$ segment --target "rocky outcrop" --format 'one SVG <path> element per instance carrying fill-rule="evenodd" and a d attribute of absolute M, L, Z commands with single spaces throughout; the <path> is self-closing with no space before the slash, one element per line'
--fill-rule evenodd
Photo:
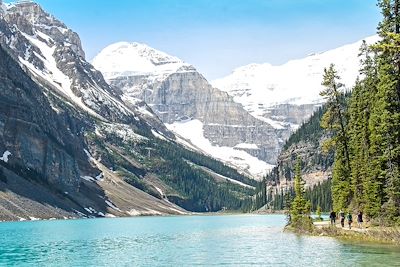
<path fill-rule="evenodd" d="M 305 182 L 307 187 L 311 187 L 331 177 L 331 165 L 332 155 L 323 155 L 321 148 L 322 139 L 321 142 L 317 144 L 313 144 L 309 142 L 301 142 L 291 146 L 279 155 L 278 160 L 277 168 L 275 171 L 277 175 L 277 179 L 270 184 L 272 185 L 276 185 L 278 189 L 285 190 L 293 186 L 295 165 L 298 157 L 302 160 L 302 177 Z"/>
<path fill-rule="evenodd" d="M 272 119 L 273 120 L 282 123 L 282 125 L 286 125 L 288 126 L 293 125 L 296 127 L 292 127 L 292 130 L 306 121 L 320 105 L 310 104 L 295 105 L 291 104 L 279 104 L 266 108 L 263 117 Z"/>
<path fill-rule="evenodd" d="M 117 119 L 127 121 L 129 120 L 129 112 L 123 109 L 117 101 L 118 94 L 111 89 L 103 79 L 101 74 L 97 71 L 88 63 L 84 59 L 85 55 L 82 48 L 78 35 L 52 16 L 42 10 L 40 6 L 34 3 L 21 3 L 9 8 L 4 16 L 3 28 L 9 28 L 3 32 L 3 41 L 11 50 L 14 55 L 31 71 L 42 79 L 41 83 L 47 83 L 46 86 L 52 86 L 63 97 L 74 104 L 78 103 L 88 111 L 106 119 L 115 120 Z M 34 69 L 29 65 L 33 65 Z"/>

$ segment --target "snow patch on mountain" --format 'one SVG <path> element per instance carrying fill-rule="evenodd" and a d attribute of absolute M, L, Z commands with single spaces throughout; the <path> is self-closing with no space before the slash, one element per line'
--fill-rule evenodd
<path fill-rule="evenodd" d="M 255 144 L 243 143 L 239 143 L 241 144 L 237 144 L 234 148 L 245 149 L 259 149 L 259 147 Z"/>
<path fill-rule="evenodd" d="M 101 135 L 105 135 L 114 134 L 121 138 L 122 139 L 127 142 L 132 141 L 136 142 L 140 142 L 148 140 L 148 138 L 144 136 L 138 134 L 132 129 L 130 125 L 118 123 L 113 122 L 113 123 L 102 122 L 97 125 L 96 132 L 97 132 Z"/>
<path fill-rule="evenodd" d="M 117 42 L 105 48 L 93 59 L 92 64 L 103 73 L 106 79 L 111 79 L 116 77 L 125 76 L 147 75 L 156 76 L 160 75 L 163 76 L 179 72 L 192 71 L 193 67 L 178 58 L 152 48 L 144 44 L 133 42 Z"/>
<path fill-rule="evenodd" d="M 41 52 L 43 56 L 37 55 L 43 62 L 45 66 L 45 70 L 41 70 L 37 69 L 34 65 L 27 60 L 20 57 L 19 59 L 21 63 L 27 67 L 32 73 L 37 75 L 46 80 L 56 88 L 66 97 L 71 100 L 80 107 L 91 114 L 99 118 L 102 117 L 89 108 L 83 103 L 81 99 L 74 94 L 71 89 L 71 82 L 70 78 L 61 71 L 57 66 L 57 62 L 53 56 L 56 46 L 51 47 L 46 43 L 41 41 L 35 36 L 31 36 L 22 32 L 21 33 L 30 43 L 38 48 Z M 36 34 L 43 39 L 49 41 L 53 40 L 49 36 L 37 30 Z"/>
<path fill-rule="evenodd" d="M 267 108 L 282 104 L 292 104 L 296 105 L 309 104 L 318 104 L 324 101 L 318 94 L 322 89 L 322 80 L 324 68 L 328 68 L 331 63 L 335 64 L 342 81 L 348 89 L 354 85 L 360 66 L 358 55 L 362 40 L 358 42 L 340 47 L 323 53 L 312 54 L 305 58 L 296 60 L 292 60 L 280 66 L 274 66 L 268 63 L 262 64 L 251 64 L 235 69 L 229 76 L 212 81 L 212 85 L 226 92 L 234 97 L 234 101 L 240 103 L 254 116 L 258 118 L 265 116 Z M 365 39 L 368 44 L 372 44 L 378 40 L 378 36 L 373 36 Z M 276 128 L 280 126 L 275 124 Z"/>
<path fill-rule="evenodd" d="M 9 157 L 10 156 L 13 154 L 9 151 L 7 149 L 3 154 L 1 158 L 0 156 L 0 160 L 6 163 L 8 163 Z"/>
<path fill-rule="evenodd" d="M 151 131 L 153 135 L 159 139 L 166 141 L 168 141 L 168 139 L 164 136 L 153 129 Z"/>
<path fill-rule="evenodd" d="M 172 131 L 191 142 L 195 146 L 213 157 L 235 166 L 244 171 L 248 172 L 256 178 L 260 179 L 273 168 L 273 166 L 247 153 L 247 152 L 230 147 L 212 145 L 210 141 L 204 136 L 203 123 L 199 120 L 189 120 L 191 121 L 177 122 L 170 124 L 166 124 L 167 128 Z M 239 148 L 245 145 L 243 144 L 239 144 Z M 250 144 L 246 144 L 247 148 L 251 145 Z M 253 144 L 250 148 L 254 148 Z"/>

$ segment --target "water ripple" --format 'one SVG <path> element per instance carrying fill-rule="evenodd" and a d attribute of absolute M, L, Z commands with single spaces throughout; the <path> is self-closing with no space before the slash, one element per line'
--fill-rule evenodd
<path fill-rule="evenodd" d="M 331 238 L 299 236 L 282 232 L 284 216 L 197 216 L 195 217 L 161 217 L 65 221 L 12 223 L 0 224 L 0 266 L 11 266 L 378 266 L 384 262 L 388 266 L 399 266 L 400 258 L 400 251 L 392 247 L 367 246 L 341 243 Z"/>

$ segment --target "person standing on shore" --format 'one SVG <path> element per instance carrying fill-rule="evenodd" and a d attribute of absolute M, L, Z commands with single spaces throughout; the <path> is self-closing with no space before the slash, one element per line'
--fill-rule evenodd
<path fill-rule="evenodd" d="M 344 211 L 342 210 L 341 209 L 339 213 L 340 219 L 340 221 L 342 228 L 344 227 L 345 215 Z"/>
<path fill-rule="evenodd" d="M 362 228 L 363 219 L 363 215 L 362 211 L 359 211 L 358 216 L 357 214 L 357 219 L 358 227 L 361 228 Z"/>
<path fill-rule="evenodd" d="M 335 211 L 332 210 L 329 217 L 330 217 L 330 219 L 331 225 L 335 225 L 336 221 L 336 215 Z"/>
<path fill-rule="evenodd" d="M 352 215 L 350 211 L 347 216 L 348 223 L 349 227 L 349 229 L 351 229 L 351 225 L 353 221 L 352 219 Z"/>

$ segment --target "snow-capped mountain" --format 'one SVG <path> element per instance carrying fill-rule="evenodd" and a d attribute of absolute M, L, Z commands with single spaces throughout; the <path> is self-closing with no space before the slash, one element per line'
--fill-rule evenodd
<path fill-rule="evenodd" d="M 186 212 L 183 208 L 196 211 L 217 210 L 241 201 L 230 200 L 249 197 L 237 190 L 246 183 L 252 186 L 254 182 L 218 161 L 202 154 L 186 150 L 178 144 L 174 135 L 143 101 L 137 100 L 128 102 L 123 100 L 121 91 L 107 83 L 102 74 L 86 61 L 79 36 L 60 21 L 43 10 L 38 4 L 28 1 L 5 5 L 0 2 L 0 189 L 4 193 L 0 201 L 0 220 L 12 220 L 36 218 L 54 218 L 92 216 L 123 216 L 159 214 L 181 214 Z M 231 188 L 225 199 L 219 198 L 220 182 Z M 155 54 L 154 65 L 163 65 L 164 61 Z M 230 179 L 234 179 L 238 187 L 230 187 Z M 194 178 L 200 189 L 185 184 L 194 183 Z M 177 167 L 186 169 L 184 178 Z M 200 191 L 202 186 L 207 185 L 207 190 Z M 214 197 L 219 199 L 214 202 L 208 201 Z M 185 159 L 178 153 L 186 154 Z"/>
<path fill-rule="evenodd" d="M 173 136 L 144 103 L 127 107 L 119 97 L 119 92 L 111 88 L 105 81 L 101 73 L 85 60 L 85 55 L 78 35 L 57 19 L 43 10 L 38 4 L 31 2 L 2 5 L 0 16 L 0 41 L 2 52 L 2 69 L 8 69 L 2 76 L 0 101 L 4 104 L 0 112 L 0 123 L 1 127 L 0 148 L 9 154 L 4 170 L 8 173 L 16 168 L 21 170 L 15 173 L 22 177 L 34 178 L 64 192 L 81 204 L 81 207 L 63 203 L 64 208 L 71 210 L 72 206 L 80 212 L 97 216 L 106 214 L 105 204 L 114 202 L 115 188 L 108 188 L 108 195 L 104 194 L 101 199 L 91 198 L 92 191 L 86 192 L 87 196 L 81 195 L 80 191 L 85 177 L 98 177 L 98 179 L 92 178 L 94 191 L 102 189 L 101 180 L 105 177 L 119 179 L 111 173 L 107 174 L 107 163 L 91 155 L 100 148 L 90 143 L 89 135 L 101 137 L 111 134 L 128 138 L 133 142 L 151 137 L 153 132 L 164 138 L 173 138 Z M 165 212 L 172 211 L 169 204 L 153 199 L 142 192 L 137 195 L 141 199 L 147 199 L 145 206 L 150 205 L 159 213 L 162 208 Z M 121 182 L 120 186 L 133 194 L 138 190 Z M 117 212 L 121 216 L 125 211 L 112 208 L 109 213 Z M 125 202 L 126 208 L 137 205 Z M 19 64 L 22 70 L 15 66 Z M 15 192 L 20 192 L 18 186 Z"/>
<path fill-rule="evenodd" d="M 361 41 L 355 43 L 325 52 L 311 55 L 303 59 L 293 60 L 280 66 L 273 66 L 269 64 L 251 64 L 234 70 L 232 74 L 224 78 L 213 81 L 211 86 L 193 66 L 184 62 L 178 58 L 152 48 L 144 44 L 121 42 L 108 46 L 96 56 L 93 62 L 96 68 L 102 71 L 110 84 L 123 92 L 121 97 L 126 103 L 142 100 L 146 102 L 168 127 L 172 131 L 190 141 L 198 148 L 215 157 L 250 171 L 253 175 L 260 176 L 269 167 L 259 160 L 273 165 L 284 142 L 295 129 L 310 116 L 324 102 L 319 95 L 324 68 L 331 64 L 335 64 L 343 83 L 350 89 L 353 85 L 359 71 L 359 61 L 358 57 Z M 366 38 L 367 43 L 376 42 L 377 36 Z M 240 104 L 243 108 L 234 104 Z"/>
<path fill-rule="evenodd" d="M 105 78 L 110 79 L 118 77 L 122 75 L 130 76 L 149 75 L 156 76 L 169 75 L 176 72 L 181 72 L 194 70 L 194 68 L 188 64 L 177 58 L 160 51 L 154 49 L 144 44 L 133 42 L 132 43 L 126 42 L 120 42 L 111 45 L 102 50 L 100 54 L 93 59 L 93 65 L 101 67 L 102 72 Z"/>
<path fill-rule="evenodd" d="M 255 177 L 260 178 L 272 167 L 283 141 L 281 133 L 281 126 L 275 127 L 268 122 L 253 117 L 237 103 L 226 93 L 212 87 L 208 82 L 192 65 L 188 64 L 177 58 L 143 44 L 121 42 L 111 45 L 102 50 L 92 61 L 93 65 L 102 72 L 107 80 L 112 86 L 123 92 L 121 98 L 127 103 L 134 103 L 140 100 L 145 101 L 165 124 L 168 128 L 181 137 L 191 142 L 191 146 L 250 173 Z"/>
<path fill-rule="evenodd" d="M 5 30 L 2 37 L 4 41 L 23 65 L 27 68 L 34 77 L 44 83 L 48 84 L 58 95 L 71 104 L 75 105 L 101 120 L 118 119 L 125 122 L 130 120 L 131 116 L 136 117 L 142 115 L 139 110 L 130 110 L 123 105 L 118 92 L 112 89 L 104 80 L 101 73 L 94 69 L 92 65 L 85 60 L 85 55 L 78 35 L 61 22 L 51 15 L 44 12 L 39 5 L 30 2 L 13 5 L 8 5 L 5 10 L 4 20 L 13 26 L 7 31 Z"/>
<path fill-rule="evenodd" d="M 279 124 L 283 122 L 290 122 L 298 124 L 311 115 L 314 105 L 320 105 L 323 101 L 318 92 L 322 91 L 322 80 L 324 68 L 328 68 L 331 63 L 335 64 L 337 70 L 343 84 L 349 89 L 353 86 L 358 75 L 360 66 L 358 56 L 362 41 L 358 41 L 326 52 L 313 54 L 301 59 L 292 60 L 282 65 L 276 66 L 267 63 L 263 64 L 252 64 L 237 68 L 229 75 L 223 78 L 212 81 L 212 85 L 228 93 L 237 103 L 241 103 L 246 110 L 250 112 L 253 116 L 261 119 L 272 120 Z M 299 109 L 303 111 L 297 119 L 292 117 L 290 110 L 295 111 Z M 373 36 L 365 39 L 368 44 L 372 44 L 378 40 L 378 36 Z"/>
<path fill-rule="evenodd" d="M 113 87 L 118 89 L 123 89 L 121 96 L 127 105 L 135 105 L 143 101 L 147 100 L 146 96 L 150 94 L 152 89 L 148 87 L 155 83 L 160 83 L 165 80 L 168 76 L 174 73 L 192 72 L 196 70 L 193 67 L 177 58 L 152 48 L 144 44 L 136 43 L 120 42 L 111 45 L 102 50 L 93 60 L 92 64 L 101 71 L 105 79 L 112 82 Z M 126 80 L 121 81 L 121 77 L 126 77 Z M 117 82 L 122 83 L 115 86 Z"/>

